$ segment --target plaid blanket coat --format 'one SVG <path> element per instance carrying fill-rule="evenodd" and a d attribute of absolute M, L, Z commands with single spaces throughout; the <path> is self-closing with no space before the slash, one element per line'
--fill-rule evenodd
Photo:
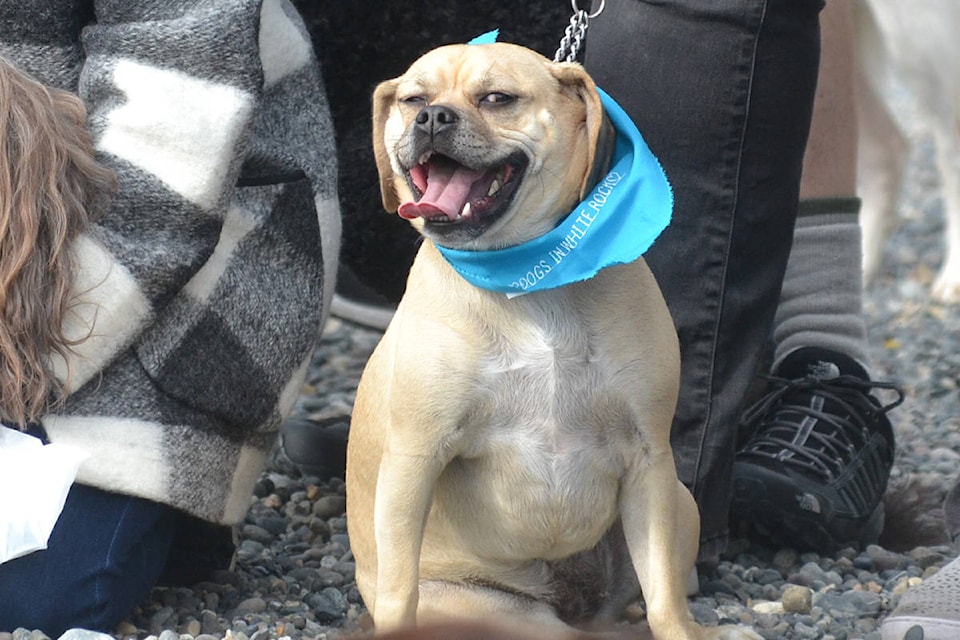
<path fill-rule="evenodd" d="M 340 233 L 333 134 L 322 82 L 306 29 L 288 0 L 5 0 L 0 3 L 0 53 L 45 82 L 77 92 L 84 100 L 98 155 L 118 175 L 119 189 L 107 215 L 75 245 L 80 265 L 75 284 L 82 297 L 66 330 L 82 341 L 70 361 L 57 363 L 70 393 L 65 409 L 42 420 L 51 441 L 76 445 L 91 453 L 77 476 L 80 483 L 158 501 L 214 522 L 233 523 L 245 515 L 254 482 L 300 389 L 332 295 Z"/>

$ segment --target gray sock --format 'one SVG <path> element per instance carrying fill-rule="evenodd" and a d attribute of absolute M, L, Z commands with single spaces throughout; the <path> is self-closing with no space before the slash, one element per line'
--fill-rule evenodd
<path fill-rule="evenodd" d="M 854 359 L 869 372 L 870 366 L 862 304 L 861 230 L 858 221 L 860 202 L 858 198 L 803 199 L 800 204 L 791 253 L 788 262 L 774 325 L 774 369 L 790 353 L 802 347 L 817 347 L 842 353 Z"/>

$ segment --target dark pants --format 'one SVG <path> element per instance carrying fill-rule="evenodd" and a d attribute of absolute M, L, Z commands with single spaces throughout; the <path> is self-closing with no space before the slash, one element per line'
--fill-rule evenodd
<path fill-rule="evenodd" d="M 49 548 L 0 564 L 0 631 L 11 631 L 16 628 L 39 629 L 52 638 L 58 638 L 66 629 L 75 627 L 111 632 L 150 591 L 164 567 L 174 530 L 175 512 L 168 507 L 146 500 L 104 492 L 87 486 L 74 485 L 48 542 Z"/>
<path fill-rule="evenodd" d="M 679 332 L 682 361 L 681 393 L 672 438 L 680 478 L 693 492 L 701 512 L 701 561 L 713 562 L 726 543 L 732 466 L 738 419 L 769 336 L 790 248 L 797 206 L 802 159 L 808 133 L 819 60 L 819 0 L 607 0 L 603 14 L 591 21 L 586 37 L 585 66 L 596 82 L 629 112 L 668 175 L 675 194 L 674 220 L 646 256 L 663 290 Z"/>

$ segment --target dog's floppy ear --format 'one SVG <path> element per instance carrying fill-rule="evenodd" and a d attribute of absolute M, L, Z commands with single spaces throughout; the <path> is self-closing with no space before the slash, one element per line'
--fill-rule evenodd
<path fill-rule="evenodd" d="M 395 185 L 395 176 L 387 150 L 384 137 L 386 122 L 389 117 L 391 108 L 395 101 L 396 91 L 398 83 L 397 79 L 381 82 L 375 90 L 373 97 L 373 144 L 380 185 L 383 206 L 389 212 L 395 212 L 400 204 Z"/>
<path fill-rule="evenodd" d="M 585 124 L 588 146 L 588 163 L 580 189 L 581 198 L 593 185 L 593 171 L 604 118 L 600 98 L 593 80 L 579 63 L 572 62 L 552 63 L 553 74 L 560 83 L 563 90 L 574 93 L 585 105 L 586 117 Z"/>

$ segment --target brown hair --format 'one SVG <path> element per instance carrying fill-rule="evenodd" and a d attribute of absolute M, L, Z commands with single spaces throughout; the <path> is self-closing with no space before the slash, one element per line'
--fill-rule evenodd
<path fill-rule="evenodd" d="M 73 258 L 69 243 L 97 217 L 116 185 L 115 174 L 95 161 L 91 138 L 85 126 L 86 113 L 82 101 L 73 93 L 45 86 L 0 57 L 0 223 L 0 417 L 23 427 L 63 401 L 63 385 L 52 372 L 51 355 L 67 356 L 73 344 L 64 335 L 62 326 L 72 302 Z"/>

